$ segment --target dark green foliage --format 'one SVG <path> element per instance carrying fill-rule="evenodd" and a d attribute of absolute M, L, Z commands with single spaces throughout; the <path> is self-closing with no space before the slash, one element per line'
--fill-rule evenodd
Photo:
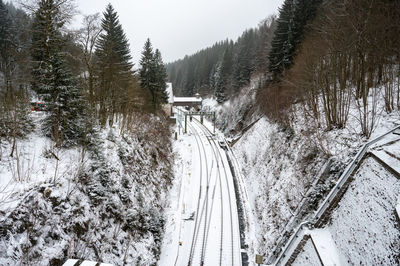
<path fill-rule="evenodd" d="M 49 63 L 50 58 L 61 51 L 62 47 L 62 37 L 59 29 L 64 25 L 64 21 L 59 21 L 57 17 L 58 17 L 60 11 L 59 9 L 53 0 L 41 0 L 39 3 L 39 8 L 35 13 L 32 28 L 32 38 L 31 55 L 33 63 L 32 76 L 32 89 L 36 91 L 39 95 L 43 95 L 44 84 L 46 86 L 46 73 L 51 67 Z"/>
<path fill-rule="evenodd" d="M 160 51 L 158 49 L 154 52 L 149 38 L 145 43 L 140 62 L 141 67 L 140 70 L 140 76 L 141 86 L 150 92 L 151 96 L 152 104 L 154 110 L 158 110 L 161 104 L 167 103 L 168 97 L 166 90 L 167 86 L 166 84 L 167 78 L 166 68 L 165 68 Z"/>
<path fill-rule="evenodd" d="M 58 53 L 50 58 L 49 63 L 49 68 L 46 73 L 46 81 L 41 90 L 47 103 L 49 114 L 44 123 L 44 130 L 46 135 L 52 138 L 61 144 L 69 146 L 79 144 L 83 139 L 84 128 L 83 117 L 83 112 L 84 110 L 80 96 L 80 91 L 75 81 L 67 68 L 64 60 Z"/>
<path fill-rule="evenodd" d="M 114 10 L 110 3 L 103 14 L 102 25 L 103 32 L 99 37 L 98 41 L 96 44 L 96 55 L 98 58 L 99 68 L 104 80 L 102 86 L 111 86 L 113 82 L 115 82 L 121 78 L 124 80 L 129 80 L 133 65 L 131 62 L 132 58 L 130 54 L 129 45 L 127 38 L 119 21 L 117 13 Z"/>
<path fill-rule="evenodd" d="M 8 10 L 7 9 L 2 0 L 0 0 L 0 72 L 2 72 L 4 76 L 5 86 L 9 88 L 11 76 L 10 78 L 12 55 L 11 57 L 12 49 L 12 41 L 11 22 Z"/>
<path fill-rule="evenodd" d="M 272 74 L 273 79 L 275 80 L 279 79 L 286 69 L 288 69 L 292 64 L 297 51 L 297 49 L 302 40 L 307 24 L 313 21 L 316 15 L 317 10 L 322 0 L 286 0 L 280 9 L 280 13 L 277 22 L 277 26 L 274 37 L 272 42 L 272 46 L 269 57 L 269 70 Z"/>
<path fill-rule="evenodd" d="M 167 65 L 167 71 L 169 76 L 169 80 L 173 83 L 174 90 L 174 94 L 178 96 L 193 96 L 197 91 L 202 94 L 214 94 L 213 88 L 210 85 L 210 80 L 215 72 L 213 70 L 223 54 L 230 42 L 227 39 L 226 41 L 217 43 L 212 46 L 197 53 L 191 56 L 187 56 L 183 59 Z"/>
<path fill-rule="evenodd" d="M 157 48 L 154 55 L 155 66 L 156 68 L 156 82 L 158 95 L 160 103 L 167 103 L 168 101 L 168 95 L 166 90 L 167 86 L 166 82 L 168 77 L 165 66 L 162 59 L 161 53 Z"/>
<path fill-rule="evenodd" d="M 246 31 L 238 40 L 237 45 L 237 53 L 234 65 L 234 92 L 237 93 L 241 87 L 248 85 L 250 81 L 251 75 L 255 70 L 256 48 L 256 39 L 257 37 L 254 29 Z"/>
<path fill-rule="evenodd" d="M 105 125 L 108 117 L 112 125 L 115 114 L 120 104 L 121 97 L 126 94 L 132 78 L 133 70 L 132 72 L 133 63 L 131 63 L 132 58 L 130 54 L 129 44 L 125 34 L 119 21 L 118 16 L 111 5 L 110 3 L 103 14 L 101 26 L 103 30 L 96 43 L 97 70 L 98 74 L 99 85 L 96 92 L 96 96 L 100 109 L 100 121 L 102 125 Z"/>
<path fill-rule="evenodd" d="M 269 58 L 269 70 L 273 75 L 274 79 L 281 74 L 282 74 L 283 70 L 291 64 L 293 56 L 293 49 L 294 45 L 293 32 L 294 7 L 293 0 L 285 0 L 284 4 L 280 9 L 279 17 L 277 21 L 277 26 L 273 40 Z"/>
<path fill-rule="evenodd" d="M 210 84 L 214 89 L 214 95 L 218 103 L 222 103 L 227 100 L 227 95 L 231 90 L 232 86 L 232 82 L 231 78 L 233 67 L 233 43 L 226 48 L 221 60 L 215 67 Z"/>
<path fill-rule="evenodd" d="M 140 62 L 140 76 L 141 86 L 149 90 L 152 92 L 152 96 L 154 99 L 154 92 L 153 94 L 154 88 L 153 89 L 154 83 L 153 79 L 155 75 L 154 70 L 155 72 L 154 63 L 154 55 L 153 48 L 151 44 L 150 39 L 147 39 L 142 52 L 142 56 Z"/>
<path fill-rule="evenodd" d="M 202 50 L 191 56 L 187 56 L 183 59 L 167 65 L 167 69 L 170 80 L 173 84 L 175 94 L 181 96 L 191 96 L 198 91 L 202 95 L 215 95 L 218 101 L 222 102 L 239 92 L 240 88 L 249 84 L 251 76 L 256 73 L 265 73 L 267 68 L 268 62 L 267 53 L 268 55 L 270 47 L 269 43 L 272 37 L 275 26 L 275 21 L 274 17 L 270 17 L 261 23 L 258 28 L 245 31 L 239 39 L 235 42 L 228 40 L 216 43 L 211 47 Z"/>
<path fill-rule="evenodd" d="M 42 99 L 46 102 L 49 113 L 44 122 L 44 129 L 45 135 L 53 139 L 58 147 L 68 145 L 73 145 L 81 142 L 84 130 L 82 121 L 83 107 L 80 97 L 80 92 L 75 81 L 66 65 L 64 53 L 62 51 L 64 40 L 61 34 L 60 29 L 65 21 L 60 20 L 60 5 L 51 0 L 42 0 L 39 4 L 39 8 L 35 13 L 33 25 L 32 45 L 31 54 L 33 61 L 33 66 L 32 77 L 33 75 L 32 87 Z"/>

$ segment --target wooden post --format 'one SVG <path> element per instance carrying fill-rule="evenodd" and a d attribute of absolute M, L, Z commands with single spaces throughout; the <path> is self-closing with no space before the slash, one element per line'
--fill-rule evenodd
<path fill-rule="evenodd" d="M 259 255 L 256 254 L 256 264 L 260 265 L 263 264 L 263 256 Z"/>

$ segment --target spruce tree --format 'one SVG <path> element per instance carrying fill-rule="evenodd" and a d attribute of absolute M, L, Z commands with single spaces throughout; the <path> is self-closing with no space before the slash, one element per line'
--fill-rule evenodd
<path fill-rule="evenodd" d="M 147 39 L 142 52 L 142 56 L 140 62 L 141 67 L 140 70 L 140 78 L 141 86 L 149 91 L 151 95 L 152 104 L 155 111 L 163 104 L 168 102 L 168 95 L 166 90 L 167 86 L 166 82 L 167 80 L 167 74 L 165 66 L 162 60 L 162 57 L 160 52 L 157 48 L 154 53 L 150 39 Z"/>
<path fill-rule="evenodd" d="M 33 63 L 32 76 L 32 88 L 37 92 L 39 96 L 45 93 L 43 90 L 46 83 L 46 74 L 49 70 L 50 58 L 61 51 L 62 45 L 62 37 L 59 29 L 64 25 L 64 21 L 58 21 L 57 17 L 59 14 L 59 9 L 53 0 L 41 0 L 39 3 L 39 7 L 35 14 L 32 29 L 32 38 L 31 55 Z"/>
<path fill-rule="evenodd" d="M 140 72 L 139 70 L 140 77 L 140 81 L 142 88 L 146 89 L 150 92 L 153 106 L 154 109 L 156 109 L 157 99 L 156 91 L 155 76 L 155 64 L 153 48 L 150 40 L 148 37 L 145 44 L 142 52 L 142 56 L 140 60 Z"/>
<path fill-rule="evenodd" d="M 222 62 L 219 62 L 216 66 L 216 67 L 213 80 L 214 80 L 214 96 L 215 96 L 218 103 L 222 103 L 226 100 L 225 91 L 225 82 L 223 78 L 222 67 Z"/>
<path fill-rule="evenodd" d="M 96 44 L 96 52 L 98 67 L 98 74 L 100 82 L 99 90 L 97 92 L 97 100 L 99 101 L 100 109 L 100 118 L 103 125 L 105 124 L 107 117 L 110 118 L 110 122 L 113 123 L 113 118 L 117 108 L 118 100 L 119 95 L 123 95 L 128 87 L 132 77 L 132 71 L 133 63 L 131 62 L 132 58 L 130 54 L 129 44 L 118 18 L 118 16 L 110 3 L 103 14 L 103 17 L 101 25 L 103 32 L 99 37 Z"/>
<path fill-rule="evenodd" d="M 49 110 L 49 114 L 44 123 L 44 130 L 47 136 L 53 138 L 57 143 L 57 145 L 70 146 L 81 143 L 83 137 L 84 129 L 83 114 L 84 110 L 79 88 L 69 69 L 67 68 L 65 59 L 61 53 L 57 53 L 49 59 L 49 68 L 46 74 L 46 83 L 43 87 L 45 98 Z"/>
<path fill-rule="evenodd" d="M 11 58 L 10 53 L 11 55 L 11 34 L 10 30 L 11 26 L 11 22 L 8 11 L 5 5 L 2 0 L 0 0 L 0 62 L 0 70 L 3 74 L 5 78 L 5 86 L 9 89 L 10 71 L 9 67 Z"/>
<path fill-rule="evenodd" d="M 272 42 L 272 46 L 269 57 L 269 69 L 272 73 L 275 80 L 279 79 L 282 75 L 285 69 L 287 69 L 292 65 L 295 54 L 296 56 L 297 49 L 303 38 L 304 32 L 307 25 L 309 23 L 315 18 L 317 9 L 323 0 L 285 0 L 285 1 L 280 11 L 279 17 L 277 21 L 277 28 Z"/>
<path fill-rule="evenodd" d="M 82 122 L 83 105 L 81 101 L 78 87 L 69 70 L 66 66 L 63 50 L 63 39 L 60 30 L 64 22 L 59 20 L 61 13 L 59 4 L 52 0 L 40 0 L 38 9 L 35 13 L 33 29 L 31 55 L 33 59 L 32 84 L 32 88 L 35 89 L 39 97 L 45 101 L 48 109 L 48 115 L 43 122 L 45 135 L 53 139 L 56 143 L 57 147 L 77 144 L 81 139 L 84 131 Z"/>
<path fill-rule="evenodd" d="M 293 0 L 285 0 L 282 7 L 280 8 L 280 12 L 279 17 L 277 21 L 277 26 L 274 37 L 272 41 L 272 45 L 269 57 L 269 69 L 272 74 L 274 80 L 278 79 L 282 74 L 285 68 L 291 64 L 294 41 L 293 40 L 293 31 L 294 23 L 293 25 L 294 13 L 294 5 Z"/>
<path fill-rule="evenodd" d="M 245 32 L 242 36 L 239 41 L 238 51 L 234 65 L 234 73 L 235 79 L 234 83 L 235 87 L 235 93 L 237 93 L 239 89 L 246 85 L 248 85 L 250 81 L 251 75 L 255 69 L 255 34 L 254 30 L 250 30 Z"/>
<path fill-rule="evenodd" d="M 155 66 L 156 70 L 155 69 L 156 81 L 156 88 L 160 103 L 168 103 L 168 94 L 166 90 L 167 88 L 167 74 L 165 66 L 163 62 L 161 53 L 157 48 L 154 55 Z"/>

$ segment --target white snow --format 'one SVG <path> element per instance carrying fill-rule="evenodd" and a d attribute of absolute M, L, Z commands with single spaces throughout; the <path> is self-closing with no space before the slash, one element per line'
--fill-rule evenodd
<path fill-rule="evenodd" d="M 36 130 L 24 139 L 18 139 L 14 157 L 10 157 L 11 144 L 2 142 L 0 152 L 0 203 L 2 234 L 0 245 L 0 265 L 9 265 L 24 264 L 24 260 L 31 258 L 35 253 L 35 261 L 29 261 L 34 265 L 50 265 L 50 259 L 83 258 L 94 261 L 98 259 L 91 248 L 95 247 L 103 261 L 121 266 L 125 255 L 127 265 L 148 265 L 156 263 L 157 244 L 162 239 L 155 239 L 154 230 L 161 231 L 156 237 L 162 238 L 162 228 L 158 223 L 163 217 L 162 209 L 166 206 L 165 197 L 168 190 L 168 180 L 172 180 L 165 157 L 169 155 L 167 143 L 161 141 L 155 122 L 158 118 L 154 117 L 147 117 L 142 121 L 138 117 L 134 122 L 133 134 L 127 132 L 121 133 L 119 125 L 99 131 L 96 152 L 102 157 L 96 160 L 87 152 L 82 161 L 81 148 L 67 149 L 56 149 L 50 140 L 41 136 L 39 120 L 41 114 L 37 113 L 34 121 L 38 124 Z M 136 217 L 144 217 L 145 221 L 139 221 L 154 227 L 152 232 L 140 232 L 132 236 L 130 232 L 123 227 L 129 219 L 136 223 Z M 32 223 L 33 238 L 24 230 L 18 229 L 28 223 Z M 106 177 L 107 188 L 102 187 L 99 176 Z M 125 199 L 136 208 L 129 209 L 121 202 Z M 29 254 L 24 253 L 23 246 L 29 246 Z M 95 197 L 101 200 L 101 204 L 94 204 Z M 141 194 L 145 201 L 139 202 Z M 106 194 L 94 194 L 98 192 Z"/>
<path fill-rule="evenodd" d="M 224 151 L 210 140 L 210 134 L 203 132 L 200 125 L 193 120 L 188 127 L 188 134 L 180 136 L 179 140 L 174 143 L 174 150 L 177 155 L 175 170 L 175 178 L 174 185 L 170 193 L 170 206 L 167 212 L 168 217 L 159 265 L 187 265 L 191 257 L 193 265 L 199 265 L 204 252 L 204 265 L 217 265 L 221 261 L 222 265 L 240 265 L 240 240 L 235 196 L 232 178 Z M 192 242 L 194 234 L 196 241 Z M 205 246 L 202 245 L 205 240 Z"/>
<path fill-rule="evenodd" d="M 314 246 L 311 240 L 312 239 L 308 239 L 302 251 L 296 258 L 292 265 L 295 266 L 305 266 L 303 265 L 312 266 L 322 266 L 319 259 Z"/>
<path fill-rule="evenodd" d="M 176 103 L 183 102 L 197 102 L 201 103 L 202 102 L 202 98 L 192 97 L 174 97 L 174 102 L 178 102 Z"/>
<path fill-rule="evenodd" d="M 166 89 L 168 96 L 168 103 L 170 103 L 170 104 L 174 102 L 174 97 L 172 83 L 167 83 L 167 87 Z"/>
<path fill-rule="evenodd" d="M 96 266 L 97 264 L 97 262 L 89 261 L 84 261 L 79 265 L 82 266 Z"/>
<path fill-rule="evenodd" d="M 69 259 L 62 265 L 65 266 L 73 266 L 80 260 L 74 259 Z"/>
<path fill-rule="evenodd" d="M 326 227 L 332 234 L 333 238 L 340 253 L 348 260 L 349 264 L 356 265 L 375 265 L 379 264 L 390 265 L 396 265 L 396 257 L 400 248 L 400 234 L 394 212 L 400 190 L 400 183 L 398 179 L 388 172 L 378 163 L 373 158 L 369 158 L 364 161 L 362 165 L 355 175 L 354 180 L 340 202 L 338 207 L 332 214 L 331 223 Z"/>
<path fill-rule="evenodd" d="M 323 265 L 328 266 L 334 266 L 345 265 L 341 260 L 337 249 L 330 233 L 329 230 L 323 229 L 315 229 L 310 231 L 311 238 L 316 250 L 318 253 Z"/>

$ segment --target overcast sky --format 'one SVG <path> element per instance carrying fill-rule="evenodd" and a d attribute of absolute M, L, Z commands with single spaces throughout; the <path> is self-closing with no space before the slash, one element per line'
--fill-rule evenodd
<path fill-rule="evenodd" d="M 118 14 L 124 30 L 130 42 L 134 62 L 138 63 L 145 40 L 149 37 L 154 47 L 160 49 L 165 63 L 182 58 L 187 54 L 189 55 L 218 41 L 228 38 L 235 40 L 246 29 L 257 26 L 260 21 L 270 15 L 278 13 L 278 8 L 284 0 L 76 0 L 79 11 L 85 14 L 91 14 L 104 11 L 107 4 L 111 3 Z M 80 25 L 76 21 L 73 26 Z M 80 21 L 81 17 L 76 19 Z"/>

